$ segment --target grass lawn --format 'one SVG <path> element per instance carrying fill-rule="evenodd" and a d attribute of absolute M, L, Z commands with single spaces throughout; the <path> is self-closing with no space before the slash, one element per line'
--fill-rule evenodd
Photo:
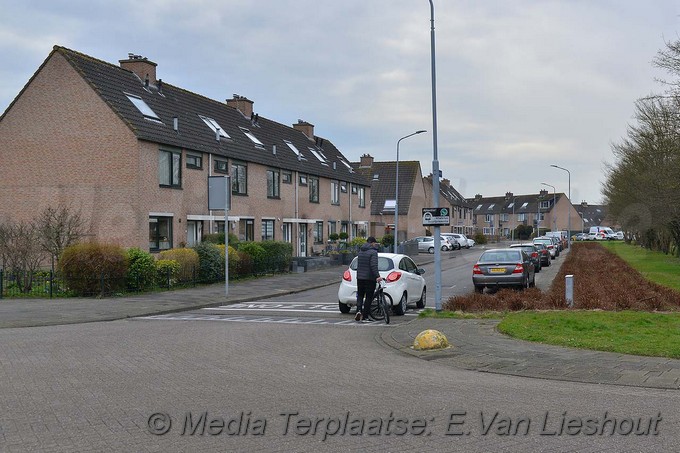
<path fill-rule="evenodd" d="M 498 327 L 499 331 L 519 339 L 557 345 L 638 355 L 680 358 L 680 313 L 656 313 L 633 311 L 612 312 L 608 311 L 553 311 L 549 312 L 517 312 L 507 314 Z"/>
<path fill-rule="evenodd" d="M 646 278 L 656 283 L 680 291 L 680 259 L 672 256 L 666 255 L 660 252 L 652 251 L 620 241 L 605 241 L 602 245 L 622 258 L 632 267 L 642 274 Z"/>

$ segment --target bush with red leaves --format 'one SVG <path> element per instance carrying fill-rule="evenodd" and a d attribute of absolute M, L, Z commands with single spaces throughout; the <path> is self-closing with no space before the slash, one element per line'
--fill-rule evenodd
<path fill-rule="evenodd" d="M 502 289 L 493 294 L 471 294 L 452 297 L 442 305 L 443 310 L 472 312 L 487 311 L 549 310 L 567 308 L 565 297 L 565 275 L 574 275 L 574 309 L 631 310 L 656 311 L 672 311 L 680 309 L 680 293 L 649 281 L 615 254 L 596 243 L 572 244 L 572 250 L 566 257 L 548 292 L 544 293 L 536 288 L 520 291 L 509 289 Z"/>

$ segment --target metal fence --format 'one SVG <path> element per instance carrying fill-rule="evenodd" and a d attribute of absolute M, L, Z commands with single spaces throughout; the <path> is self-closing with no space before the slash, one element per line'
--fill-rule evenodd
<path fill-rule="evenodd" d="M 149 278 L 130 278 L 108 275 L 103 273 L 94 278 L 74 277 L 66 277 L 60 273 L 51 271 L 21 272 L 14 272 L 0 269 L 0 299 L 5 297 L 20 298 L 47 298 L 83 296 L 88 297 L 106 297 L 133 293 L 148 292 L 195 286 L 201 282 L 198 277 L 197 269 L 193 268 L 189 271 L 173 275 L 169 270 L 163 274 L 157 274 Z"/>

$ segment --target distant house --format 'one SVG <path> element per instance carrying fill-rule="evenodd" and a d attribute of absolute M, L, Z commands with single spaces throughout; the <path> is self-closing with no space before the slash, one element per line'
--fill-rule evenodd
<path fill-rule="evenodd" d="M 398 203 L 395 203 L 397 193 L 396 182 L 396 161 L 376 162 L 372 156 L 366 154 L 361 157 L 361 161 L 351 163 L 357 174 L 361 175 L 370 181 L 371 187 L 371 204 L 370 211 L 371 219 L 370 234 L 380 238 L 386 234 L 394 234 L 395 212 L 395 205 L 398 205 L 398 232 L 397 237 L 399 242 L 418 236 L 425 235 L 426 230 L 422 223 L 422 209 L 428 205 L 426 189 L 424 185 L 419 161 L 399 161 L 399 178 Z"/>
<path fill-rule="evenodd" d="M 476 231 L 490 237 L 512 237 L 512 231 L 519 225 L 529 225 L 535 229 L 546 230 L 567 230 L 570 216 L 572 231 L 579 231 L 581 224 L 581 217 L 566 195 L 562 193 L 551 194 L 546 190 L 541 190 L 538 194 L 516 195 L 510 192 L 498 197 L 483 197 L 479 194 L 469 201 L 473 208 Z"/>
<path fill-rule="evenodd" d="M 474 234 L 474 210 L 470 203 L 451 185 L 450 180 L 444 178 L 439 182 L 440 194 L 440 198 L 439 207 L 448 207 L 449 209 L 451 222 L 449 226 L 441 226 L 441 232 L 460 233 L 470 235 Z M 428 199 L 433 200 L 432 194 L 433 192 L 432 173 L 424 178 L 425 186 L 428 190 Z"/>
<path fill-rule="evenodd" d="M 228 213 L 228 231 L 245 241 L 280 240 L 291 242 L 297 255 L 304 256 L 323 247 L 329 233 L 345 231 L 352 237 L 367 232 L 370 218 L 371 181 L 353 169 L 348 160 L 328 139 L 315 136 L 313 124 L 300 120 L 289 127 L 255 113 L 253 101 L 237 94 L 222 103 L 162 81 L 157 75 L 157 63 L 132 53 L 117 66 L 57 45 L 0 118 L 0 219 L 29 220 L 48 205 L 64 204 L 81 210 L 93 239 L 156 251 L 199 243 L 205 233 L 225 231 L 224 209 L 208 210 L 208 176 L 231 176 L 232 205 Z"/>

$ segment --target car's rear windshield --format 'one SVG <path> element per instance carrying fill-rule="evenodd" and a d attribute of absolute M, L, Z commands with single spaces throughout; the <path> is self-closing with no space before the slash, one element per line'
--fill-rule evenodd
<path fill-rule="evenodd" d="M 394 264 L 392 260 L 386 257 L 382 257 L 378 256 L 378 268 L 380 272 L 392 270 L 394 268 Z M 358 259 L 356 258 L 351 262 L 350 267 L 352 270 L 356 270 L 357 268 Z"/>
<path fill-rule="evenodd" d="M 520 251 L 508 250 L 502 250 L 500 251 L 487 251 L 480 257 L 479 262 L 484 263 L 496 263 L 511 262 L 513 263 L 521 261 L 520 257 L 521 255 Z"/>

